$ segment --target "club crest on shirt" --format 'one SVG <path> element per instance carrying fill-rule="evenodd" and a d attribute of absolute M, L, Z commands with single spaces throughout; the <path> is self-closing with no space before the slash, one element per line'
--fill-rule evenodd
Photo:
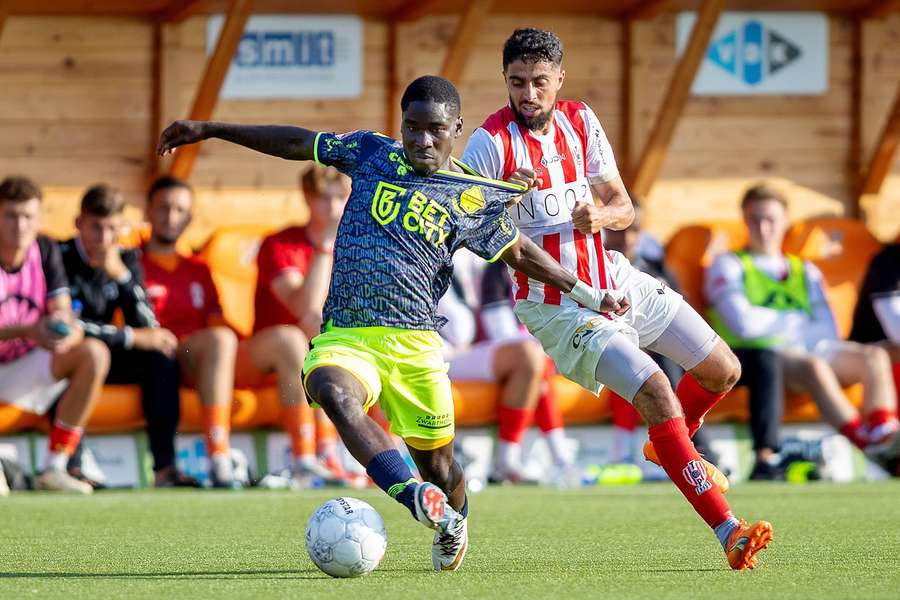
<path fill-rule="evenodd" d="M 398 198 L 404 196 L 407 190 L 401 187 L 384 182 L 379 182 L 372 199 L 371 212 L 374 219 L 383 226 L 388 224 L 396 218 L 399 212 L 401 206 Z"/>
<path fill-rule="evenodd" d="M 463 214 L 472 214 L 484 208 L 486 203 L 481 190 L 478 186 L 472 186 L 461 193 L 458 199 L 454 199 L 454 208 L 459 212 Z"/>

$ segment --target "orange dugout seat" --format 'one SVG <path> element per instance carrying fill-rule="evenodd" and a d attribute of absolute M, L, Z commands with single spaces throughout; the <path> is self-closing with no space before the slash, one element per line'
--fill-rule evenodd
<path fill-rule="evenodd" d="M 257 275 L 256 259 L 262 240 L 272 229 L 269 226 L 247 225 L 222 228 L 211 236 L 202 250 L 201 255 L 210 267 L 215 285 L 218 289 L 225 319 L 241 336 L 249 336 L 252 332 L 254 316 L 254 298 Z"/>
<path fill-rule="evenodd" d="M 819 219 L 792 226 L 785 243 L 785 249 L 815 262 L 824 273 L 829 297 L 844 334 L 868 260 L 881 247 L 860 223 L 845 219 Z M 200 253 L 210 265 L 226 318 L 243 336 L 251 333 L 253 322 L 253 301 L 256 279 L 256 256 L 262 239 L 271 229 L 265 226 L 248 225 L 224 228 L 214 233 Z M 666 248 L 666 260 L 682 285 L 686 298 L 698 309 L 703 310 L 702 292 L 703 272 L 718 254 L 740 248 L 746 243 L 746 230 L 738 221 L 718 221 L 684 227 L 673 236 Z M 144 425 L 138 388 L 134 386 L 106 386 L 98 407 L 87 426 L 90 433 L 103 433 L 141 429 Z M 457 423 L 461 426 L 483 426 L 495 423 L 500 390 L 497 385 L 471 382 L 455 382 L 453 386 Z M 280 413 L 277 388 L 271 386 L 256 390 L 236 390 L 232 406 L 232 424 L 235 430 L 278 426 Z M 610 412 L 607 390 L 597 397 L 558 375 L 553 383 L 565 422 L 570 425 L 595 423 L 608 420 Z M 0 434 L 46 427 L 46 419 L 20 410 L 13 406 L 0 404 Z M 708 422 L 747 419 L 746 389 L 738 389 L 723 400 L 710 416 Z M 181 431 L 194 432 L 201 430 L 201 407 L 196 391 L 183 388 L 181 395 L 182 407 Z M 814 405 L 808 397 L 788 394 L 784 420 L 790 422 L 820 420 Z M 861 385 L 846 390 L 856 406 L 861 404 Z"/>
<path fill-rule="evenodd" d="M 784 251 L 810 261 L 821 270 L 825 281 L 825 290 L 836 319 L 840 335 L 845 338 L 849 335 L 852 325 L 853 315 L 862 283 L 870 260 L 882 247 L 878 241 L 860 221 L 843 218 L 821 218 L 796 223 L 789 229 L 783 245 Z"/>

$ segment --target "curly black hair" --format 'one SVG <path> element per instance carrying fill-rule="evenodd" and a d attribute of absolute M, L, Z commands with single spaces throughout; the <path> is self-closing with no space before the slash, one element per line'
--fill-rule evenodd
<path fill-rule="evenodd" d="M 559 37 L 553 32 L 530 28 L 523 28 L 515 30 L 505 43 L 503 50 L 503 70 L 505 71 L 509 64 L 517 60 L 525 62 L 547 62 L 557 65 L 561 65 L 563 57 L 563 45 Z"/>
<path fill-rule="evenodd" d="M 461 101 L 458 91 L 452 82 L 442 77 L 427 75 L 418 78 L 408 85 L 401 99 L 401 110 L 406 111 L 410 103 L 416 101 L 431 101 L 437 104 L 445 104 L 454 113 L 459 114 L 461 107 Z"/>

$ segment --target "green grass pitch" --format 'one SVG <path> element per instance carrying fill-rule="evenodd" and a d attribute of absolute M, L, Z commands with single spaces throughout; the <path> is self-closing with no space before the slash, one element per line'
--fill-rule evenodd
<path fill-rule="evenodd" d="M 749 519 L 766 518 L 774 524 L 776 538 L 754 572 L 731 572 L 713 535 L 669 484 L 570 491 L 498 488 L 471 497 L 471 546 L 462 572 L 436 574 L 430 569 L 430 534 L 400 507 L 376 491 L 319 490 L 305 493 L 278 492 L 130 491 L 100 493 L 91 498 L 22 493 L 0 500 L 0 598 L 340 598 L 349 599 L 380 598 L 654 598 L 774 599 L 779 598 L 900 598 L 900 481 L 868 484 L 739 485 L 728 494 L 737 513 Z M 369 501 L 386 519 L 389 539 L 386 557 L 377 571 L 359 580 L 334 580 L 317 571 L 304 552 L 305 520 L 320 502 L 343 493 Z"/>

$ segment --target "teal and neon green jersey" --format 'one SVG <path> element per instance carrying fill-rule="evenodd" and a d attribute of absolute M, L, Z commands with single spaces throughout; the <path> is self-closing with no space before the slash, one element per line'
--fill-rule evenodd
<path fill-rule="evenodd" d="M 787 276 L 782 280 L 774 279 L 756 266 L 750 253 L 746 251 L 740 251 L 735 253 L 741 264 L 743 272 L 744 293 L 751 305 L 782 311 L 804 311 L 811 314 L 812 308 L 807 287 L 804 264 L 801 258 L 794 255 L 786 255 L 789 268 Z M 730 330 L 725 321 L 713 307 L 708 310 L 709 321 L 712 327 L 731 348 L 769 348 L 779 346 L 782 340 L 776 337 L 745 339 L 740 338 Z"/>
<path fill-rule="evenodd" d="M 484 259 L 494 261 L 518 239 L 518 231 L 505 209 L 506 202 L 524 191 L 522 187 L 481 177 L 460 162 L 456 162 L 466 173 L 440 171 L 429 177 L 418 176 L 407 160 L 401 144 L 393 139 L 368 131 L 359 131 L 338 135 L 320 132 L 315 139 L 315 161 L 335 167 L 352 179 L 352 191 L 338 230 L 332 279 L 324 311 L 324 321 L 336 327 L 363 327 L 382 326 L 421 330 L 436 330 L 440 324 L 436 312 L 437 302 L 448 288 L 452 272 L 452 254 L 465 247 Z"/>

